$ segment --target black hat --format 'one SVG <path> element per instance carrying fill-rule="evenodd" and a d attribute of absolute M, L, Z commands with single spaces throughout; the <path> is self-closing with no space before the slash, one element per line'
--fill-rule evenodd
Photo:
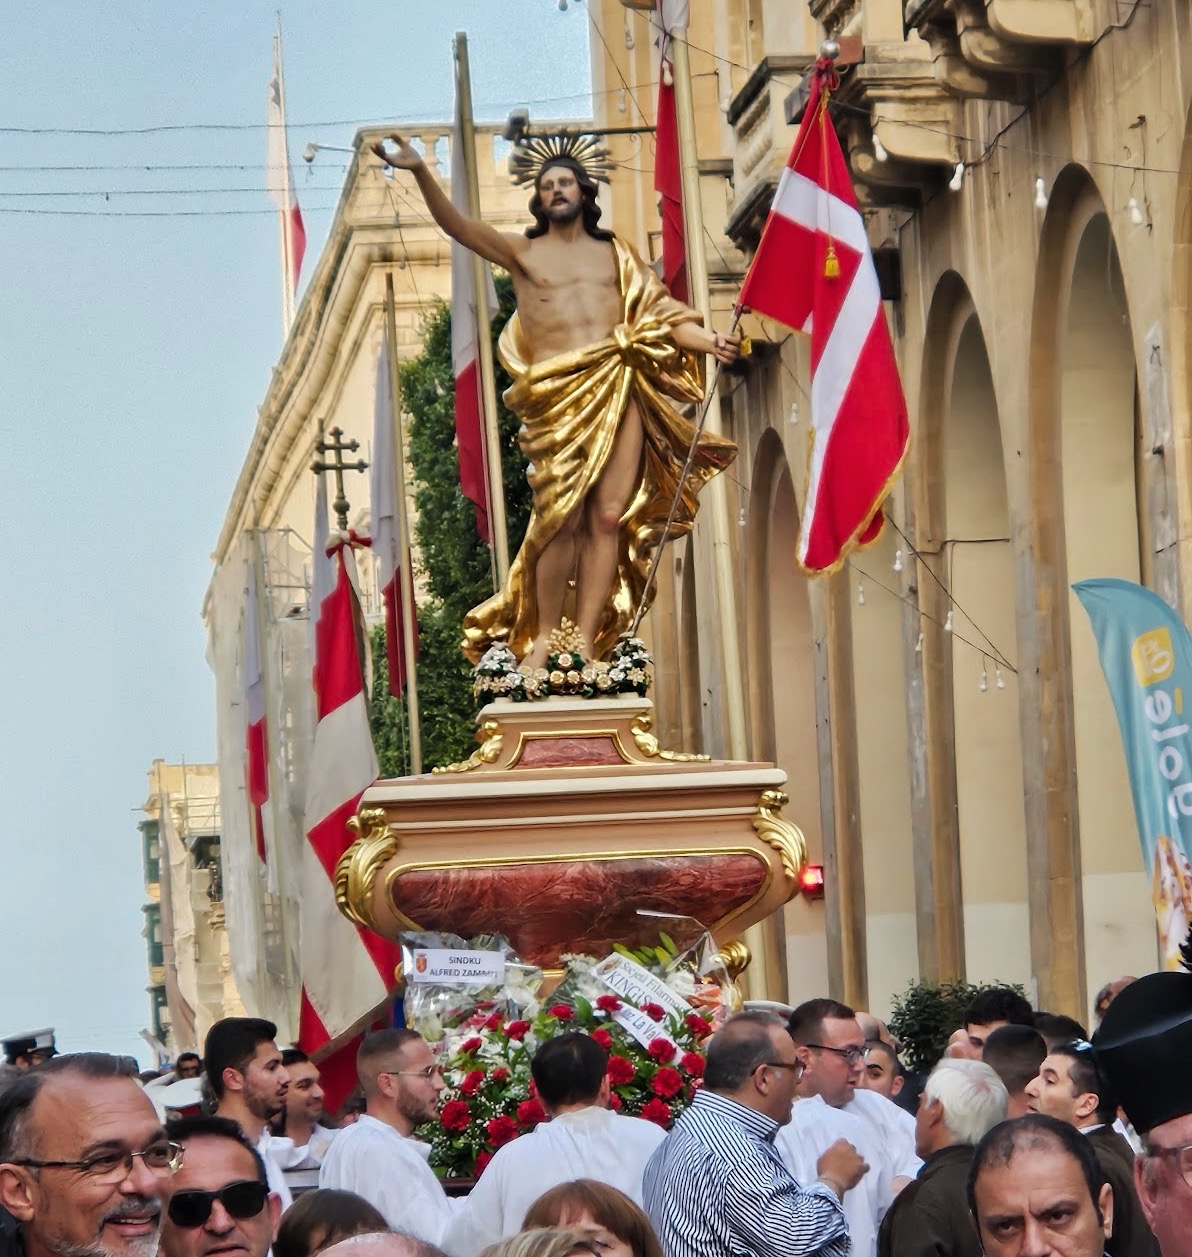
<path fill-rule="evenodd" d="M 1192 1073 L 1185 1067 L 1192 1054 L 1192 973 L 1181 971 L 1151 973 L 1129 984 L 1113 999 L 1093 1040 L 1097 1065 L 1107 1079 L 1136 1131 L 1143 1134 L 1166 1122 L 1192 1112 Z"/>

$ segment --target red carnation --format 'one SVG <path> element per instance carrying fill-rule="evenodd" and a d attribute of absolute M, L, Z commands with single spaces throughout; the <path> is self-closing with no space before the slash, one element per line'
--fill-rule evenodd
<path fill-rule="evenodd" d="M 478 1069 L 469 1072 L 459 1084 L 458 1091 L 464 1096 L 470 1097 L 475 1095 L 485 1081 L 485 1072 Z"/>
<path fill-rule="evenodd" d="M 712 1034 L 714 1028 L 708 1021 L 696 1014 L 692 1013 L 687 1015 L 685 1019 L 685 1023 L 688 1029 L 698 1038 L 704 1038 Z"/>
<path fill-rule="evenodd" d="M 474 1166 L 475 1177 L 479 1178 L 492 1160 L 494 1153 L 487 1151 L 482 1151 L 477 1155 Z"/>
<path fill-rule="evenodd" d="M 522 1040 L 530 1028 L 530 1022 L 523 1020 L 516 1020 L 508 1023 L 504 1028 L 505 1035 L 510 1039 L 515 1040 Z"/>
<path fill-rule="evenodd" d="M 675 1044 L 668 1039 L 662 1038 L 656 1038 L 650 1042 L 647 1048 L 648 1055 L 653 1059 L 661 1063 L 666 1063 L 674 1060 L 677 1050 Z"/>
<path fill-rule="evenodd" d="M 493 1082 L 501 1083 L 507 1081 L 510 1072 L 504 1067 L 497 1067 L 491 1071 L 490 1077 Z"/>
<path fill-rule="evenodd" d="M 641 1011 L 655 1021 L 660 1022 L 664 1020 L 666 1016 L 666 1010 L 660 1005 L 650 1002 L 646 1002 L 641 1007 Z"/>
<path fill-rule="evenodd" d="M 681 1068 L 692 1077 L 699 1078 L 703 1076 L 705 1065 L 704 1057 L 697 1052 L 688 1052 L 683 1054 L 680 1061 Z"/>
<path fill-rule="evenodd" d="M 597 1028 L 591 1032 L 591 1038 L 607 1051 L 611 1051 L 613 1047 L 614 1043 L 612 1036 L 607 1029 Z"/>
<path fill-rule="evenodd" d="M 547 1116 L 540 1103 L 535 1099 L 530 1099 L 519 1104 L 516 1112 L 518 1124 L 529 1129 L 547 1120 Z"/>
<path fill-rule="evenodd" d="M 636 1074 L 635 1068 L 632 1062 L 624 1057 L 617 1055 L 611 1055 L 608 1064 L 608 1077 L 612 1086 L 621 1086 L 632 1082 Z"/>
<path fill-rule="evenodd" d="M 504 1019 L 502 1012 L 498 1011 L 491 1014 L 484 1022 L 484 1028 L 493 1031 L 500 1030 Z"/>
<path fill-rule="evenodd" d="M 482 1045 L 482 1039 L 477 1036 L 472 1036 L 462 1042 L 459 1046 L 458 1051 L 462 1054 L 470 1054 L 478 1050 Z"/>
<path fill-rule="evenodd" d="M 621 1111 L 623 1106 L 620 1097 L 614 1092 L 609 1094 L 609 1107 L 613 1110 L 618 1112 Z"/>
<path fill-rule="evenodd" d="M 671 1098 L 677 1095 L 683 1087 L 683 1079 L 678 1071 L 665 1065 L 657 1071 L 652 1081 L 652 1089 L 657 1096 L 665 1098 Z"/>
<path fill-rule="evenodd" d="M 519 1133 L 515 1121 L 507 1115 L 501 1115 L 491 1119 L 486 1123 L 485 1128 L 489 1141 L 494 1148 L 498 1148 L 512 1141 Z"/>
<path fill-rule="evenodd" d="M 467 1129 L 472 1119 L 471 1111 L 466 1101 L 457 1099 L 446 1102 L 440 1112 L 440 1122 L 444 1129 L 455 1132 L 461 1132 Z"/>
<path fill-rule="evenodd" d="M 573 1019 L 574 1015 L 574 1010 L 567 1004 L 561 1003 L 553 1006 L 548 1009 L 548 1015 L 562 1021 L 568 1021 Z"/>
<path fill-rule="evenodd" d="M 622 1007 L 622 1003 L 615 995 L 609 994 L 605 994 L 598 997 L 595 1002 L 595 1008 L 611 1013 L 619 1011 Z"/>
<path fill-rule="evenodd" d="M 672 1119 L 672 1112 L 670 1107 L 660 1099 L 655 1098 L 648 1101 L 642 1108 L 640 1114 L 641 1118 L 655 1123 L 664 1128 L 668 1128 Z"/>

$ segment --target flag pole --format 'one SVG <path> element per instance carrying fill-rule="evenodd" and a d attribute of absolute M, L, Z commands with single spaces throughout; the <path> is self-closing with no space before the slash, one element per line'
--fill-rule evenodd
<path fill-rule="evenodd" d="M 490 330 L 487 315 L 488 276 L 485 262 L 478 254 L 472 253 L 474 310 L 479 356 L 482 407 L 484 415 L 485 447 L 490 532 L 495 562 L 498 591 L 506 585 L 509 563 L 500 439 L 495 386 L 495 372 Z M 461 140 L 467 180 L 468 214 L 474 218 L 481 218 L 475 137 L 466 33 L 457 31 L 454 39 Z"/>
<path fill-rule="evenodd" d="M 396 592 L 401 601 L 401 613 L 394 618 L 402 625 L 402 648 L 405 665 L 406 689 L 405 696 L 409 730 L 410 766 L 411 775 L 417 776 L 423 772 L 420 717 L 414 638 L 416 619 L 405 478 L 404 447 L 394 290 L 392 272 L 386 272 L 385 329 L 388 354 L 390 398 L 394 429 L 395 480 L 397 500 L 397 521 L 399 528 L 399 586 Z"/>
<path fill-rule="evenodd" d="M 748 759 L 744 687 L 734 581 L 726 480 L 724 475 L 713 477 L 703 490 L 710 499 L 712 550 L 711 556 L 723 666 L 729 757 L 735 760 Z M 687 27 L 669 30 L 673 72 L 688 275 L 691 304 L 702 313 L 705 327 L 712 329 L 712 314 L 706 254 Z M 752 954 L 750 989 L 759 997 L 786 999 L 781 918 L 774 915 L 745 932 Z M 710 381 L 703 424 L 713 435 L 723 435 L 717 372 Z"/>
<path fill-rule="evenodd" d="M 293 256 L 293 247 L 291 221 L 292 211 L 292 192 L 290 174 L 288 166 L 288 134 L 287 130 L 284 79 L 282 63 L 282 41 L 280 13 L 277 13 L 274 40 L 274 63 L 277 76 L 279 109 L 281 121 L 282 147 L 285 154 L 286 166 L 282 183 L 283 193 L 283 203 L 279 211 L 279 224 L 281 267 L 281 291 L 283 336 L 288 337 L 294 316 L 294 296 L 291 283 Z"/>

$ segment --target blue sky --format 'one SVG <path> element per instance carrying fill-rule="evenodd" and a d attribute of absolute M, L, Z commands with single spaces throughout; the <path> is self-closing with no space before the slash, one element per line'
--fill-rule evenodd
<path fill-rule="evenodd" d="M 0 430 L 9 453 L 9 492 L 0 509 L 7 545 L 0 697 L 0 858 L 6 895 L 0 911 L 0 1033 L 53 1024 L 62 1046 L 149 1054 L 136 1032 L 148 1022 L 138 819 L 150 761 L 213 758 L 213 695 L 198 610 L 211 569 L 209 558 L 280 344 L 277 229 L 264 189 L 264 112 L 276 5 L 247 0 L 6 1 L 0 20 L 0 255 L 5 260 L 0 320 Z M 342 173 L 336 154 L 323 154 L 310 172 L 298 158 L 307 140 L 348 146 L 356 124 L 451 117 L 451 37 L 458 28 L 469 33 L 476 114 L 496 119 L 523 103 L 539 118 L 587 113 L 589 15 L 583 3 L 560 12 L 553 0 L 457 0 L 433 6 L 406 0 L 305 0 L 282 11 L 291 153 L 309 237 L 308 272 L 325 236 Z M 129 129 L 183 127 L 133 135 Z M 167 165 L 215 169 L 144 170 Z"/>

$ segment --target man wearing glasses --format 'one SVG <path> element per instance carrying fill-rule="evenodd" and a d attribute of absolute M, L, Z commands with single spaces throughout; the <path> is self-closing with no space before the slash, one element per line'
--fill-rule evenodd
<path fill-rule="evenodd" d="M 97 1052 L 57 1056 L 4 1088 L 0 1098 L 0 1251 L 6 1257 L 156 1257 L 161 1226 L 162 1193 L 181 1160 L 181 1148 L 170 1142 L 153 1107 L 119 1058 Z"/>
<path fill-rule="evenodd" d="M 167 1129 L 172 1139 L 183 1151 L 182 1163 L 165 1190 L 166 1217 L 161 1236 L 162 1257 L 266 1257 L 274 1239 L 281 1210 L 280 1198 L 269 1190 L 264 1161 L 236 1123 L 213 1115 L 172 1120 Z"/>
<path fill-rule="evenodd" d="M 1180 971 L 1149 974 L 1127 985 L 1112 1001 L 1092 1042 L 1096 1061 L 1141 1140 L 1144 1148 L 1134 1161 L 1134 1181 L 1144 1214 L 1165 1257 L 1192 1257 L 1192 1005 L 1192 974 Z"/>
<path fill-rule="evenodd" d="M 327 1152 L 320 1171 L 319 1187 L 353 1191 L 373 1204 L 393 1227 L 441 1248 L 444 1232 L 466 1202 L 449 1200 L 428 1162 L 429 1147 L 413 1137 L 417 1127 L 436 1118 L 444 1083 L 435 1056 L 421 1036 L 409 1029 L 383 1029 L 366 1034 L 357 1055 L 357 1073 L 366 1098 L 366 1112 L 337 1136 Z"/>
<path fill-rule="evenodd" d="M 707 1050 L 704 1085 L 646 1165 L 642 1197 L 666 1257 L 848 1257 L 849 1230 L 839 1201 L 868 1168 L 854 1147 L 841 1139 L 819 1156 L 815 1177 L 800 1183 L 786 1168 L 774 1147 L 775 1134 L 788 1122 L 801 1068 L 781 1020 L 766 1012 L 745 1012 L 731 1019 L 714 1035 Z"/>

